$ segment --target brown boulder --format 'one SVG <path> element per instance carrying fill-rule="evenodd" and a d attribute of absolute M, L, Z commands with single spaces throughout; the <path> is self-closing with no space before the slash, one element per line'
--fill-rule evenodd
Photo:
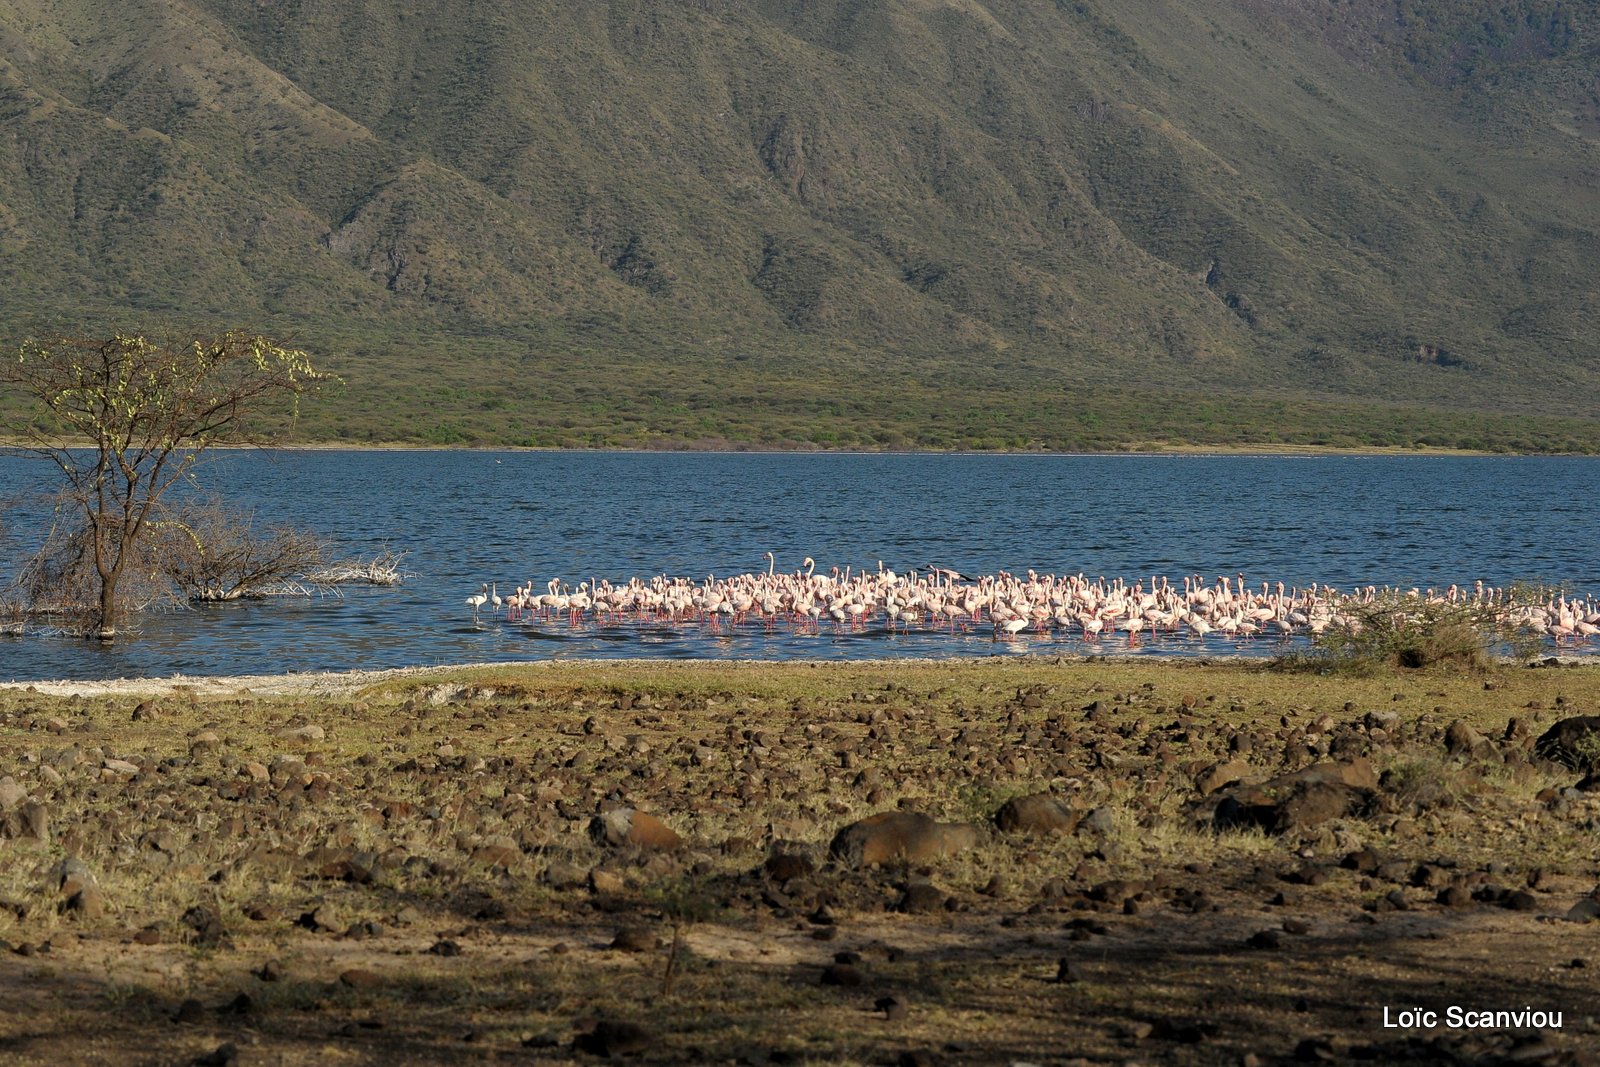
<path fill-rule="evenodd" d="M 682 838 L 659 818 L 633 808 L 617 808 L 597 816 L 591 825 L 591 831 L 597 842 L 615 847 L 632 846 L 648 850 L 669 851 L 682 847 Z"/>
<path fill-rule="evenodd" d="M 1257 786 L 1242 786 L 1226 791 L 1214 810 L 1213 821 L 1218 828 L 1254 826 L 1275 834 L 1308 829 L 1338 818 L 1365 812 L 1371 808 L 1378 786 L 1376 775 L 1368 759 L 1358 758 L 1350 761 L 1324 762 L 1273 778 Z"/>
<path fill-rule="evenodd" d="M 924 814 L 895 811 L 876 814 L 842 828 L 830 844 L 830 853 L 848 867 L 860 867 L 900 860 L 913 863 L 925 863 L 937 861 L 978 845 L 983 839 L 983 831 L 975 824 L 941 823 Z"/>
<path fill-rule="evenodd" d="M 1196 785 L 1202 796 L 1206 796 L 1243 779 L 1250 773 L 1251 767 L 1247 762 L 1241 759 L 1231 759 L 1210 765 L 1196 776 Z"/>
<path fill-rule="evenodd" d="M 1010 799 L 995 813 L 995 824 L 1004 832 L 1042 835 L 1059 833 L 1069 834 L 1076 830 L 1083 813 L 1068 807 L 1050 793 L 1039 793 Z"/>
<path fill-rule="evenodd" d="M 1487 748 L 1488 742 L 1477 730 L 1461 720 L 1454 720 L 1447 729 L 1445 735 L 1445 748 L 1450 754 L 1471 756 L 1480 754 Z"/>

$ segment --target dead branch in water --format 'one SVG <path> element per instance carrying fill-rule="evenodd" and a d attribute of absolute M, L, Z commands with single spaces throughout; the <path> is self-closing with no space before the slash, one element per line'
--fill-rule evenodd
<path fill-rule="evenodd" d="M 385 549 L 370 560 L 348 560 L 334 562 L 313 570 L 304 575 L 305 580 L 317 585 L 364 584 L 388 586 L 401 584 L 407 576 L 399 568 L 407 553 Z"/>
<path fill-rule="evenodd" d="M 280 587 L 319 565 L 326 556 L 326 541 L 309 531 L 281 524 L 256 531 L 252 517 L 212 500 L 189 505 L 160 519 L 155 538 L 165 550 L 163 560 L 168 575 L 182 596 L 193 602 L 222 602 L 263 595 L 284 595 L 264 591 Z"/>

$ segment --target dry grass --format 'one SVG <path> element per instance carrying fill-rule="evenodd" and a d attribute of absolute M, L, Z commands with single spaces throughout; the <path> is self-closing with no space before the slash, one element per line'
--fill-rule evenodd
<path fill-rule="evenodd" d="M 1330 679 L 1226 665 L 1012 661 L 950 664 L 752 665 L 591 664 L 485 668 L 391 681 L 350 693 L 59 697 L 0 690 L 0 767 L 50 808 L 51 842 L 0 841 L 0 901 L 0 938 L 35 953 L 13 966 L 0 1013 L 0 1060 L 181 1063 L 233 1039 L 244 1063 L 417 1063 L 576 1056 L 571 1040 L 599 1018 L 643 1019 L 657 1034 L 647 1059 L 878 1063 L 924 1047 L 946 1062 L 1049 1060 L 1209 1062 L 1253 1051 L 1286 1056 L 1300 1039 L 1330 1033 L 1347 1046 L 1384 1038 L 1364 1024 L 1377 998 L 1421 997 L 1444 974 L 1459 994 L 1583 1004 L 1581 971 L 1550 970 L 1583 952 L 1586 930 L 1492 907 L 1436 909 L 1429 891 L 1400 885 L 1416 909 L 1388 917 L 1366 910 L 1394 885 L 1337 868 L 1338 857 L 1357 848 L 1518 886 L 1540 871 L 1540 914 L 1558 914 L 1600 879 L 1592 846 L 1596 801 L 1539 802 L 1540 791 L 1571 785 L 1573 772 L 1515 757 L 1516 745 L 1464 756 L 1444 752 L 1443 730 L 1458 718 L 1497 740 L 1515 717 L 1537 734 L 1558 717 L 1600 705 L 1600 673 L 1590 669 L 1433 672 Z M 1046 789 L 1109 824 L 1043 840 L 1000 835 L 926 871 L 951 906 L 916 916 L 893 911 L 912 872 L 822 870 L 776 897 L 758 871 L 774 838 L 824 848 L 840 825 L 900 805 L 950 820 L 986 820 L 1006 798 Z M 1194 773 L 1239 745 L 1259 778 L 1307 763 L 1373 713 L 1393 712 L 1403 728 L 1366 751 L 1385 778 L 1385 810 L 1287 835 L 1199 830 Z M 605 849 L 588 837 L 588 816 L 617 800 L 660 814 L 688 843 L 674 856 Z M 105 905 L 99 917 L 62 912 L 48 873 L 69 852 L 91 865 Z M 1279 953 L 1246 952 L 1243 939 L 1287 914 L 1306 916 L 1314 931 Z M 371 882 L 322 877 L 306 857 L 321 848 L 350 849 L 375 872 Z M 854 989 L 818 985 L 821 967 L 839 949 L 859 953 L 867 984 Z M 620 925 L 652 928 L 664 947 L 635 955 L 606 949 Z M 1142 885 L 1129 912 L 1086 895 L 1114 878 Z M 1197 1045 L 1138 1032 L 1187 1020 L 1217 1026 Z M 195 907 L 215 911 L 228 944 L 208 944 L 184 917 Z M 1082 960 L 1087 976 L 1066 987 L 1050 981 L 1061 956 Z M 137 778 L 101 780 L 107 756 L 145 764 Z M 872 1004 L 889 994 L 913 1005 L 906 1021 L 886 1021 Z M 191 995 L 206 1005 L 199 1023 L 173 1024 L 171 1014 Z M 596 871 L 621 878 L 621 890 L 566 886 Z M 341 986 L 337 976 L 355 966 L 380 975 L 373 987 Z M 1322 882 L 1290 886 L 1284 874 L 1328 862 Z M 668 994 L 666 967 L 674 927 L 684 938 Z M 242 1017 L 217 1011 L 242 990 L 253 1003 Z M 265 983 L 250 973 L 275 958 L 286 979 Z M 1219 910 L 1190 915 L 1183 902 L 1196 891 Z M 483 850 L 505 836 L 517 845 L 496 864 Z M 323 727 L 321 739 L 284 736 L 306 724 Z M 459 957 L 429 953 L 440 940 L 462 946 Z M 297 925 L 313 912 L 332 929 Z M 820 901 L 836 923 L 813 921 Z M 1280 889 L 1292 903 L 1263 908 Z M 220 744 L 191 748 L 209 730 Z"/>

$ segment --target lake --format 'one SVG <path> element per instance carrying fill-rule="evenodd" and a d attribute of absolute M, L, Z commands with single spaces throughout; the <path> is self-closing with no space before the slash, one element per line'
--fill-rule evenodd
<path fill-rule="evenodd" d="M 57 636 L 0 637 L 0 679 L 99 678 L 362 669 L 552 658 L 862 658 L 1086 651 L 1072 638 L 1042 637 L 996 646 L 986 630 L 966 637 L 921 633 L 720 633 L 646 625 L 511 625 L 487 614 L 477 621 L 463 599 L 488 581 L 507 594 L 518 584 L 669 574 L 696 577 L 765 570 L 768 550 L 787 571 L 813 556 L 821 569 L 885 565 L 901 572 L 936 564 L 974 575 L 1003 569 L 1127 577 L 1245 574 L 1252 583 L 1443 585 L 1541 580 L 1588 593 L 1600 588 L 1600 459 L 1558 457 L 583 453 L 321 450 L 211 453 L 200 471 L 205 484 L 255 512 L 258 522 L 294 522 L 334 538 L 344 556 L 369 556 L 386 547 L 406 553 L 402 588 L 345 587 L 335 596 L 236 603 L 146 615 L 139 634 L 110 646 Z M 1268 655 L 1273 644 L 1213 639 L 1147 640 L 1131 651 L 1107 639 L 1094 651 Z M 35 460 L 0 458 L 0 499 L 51 488 L 51 468 Z M 10 514 L 9 557 L 27 549 L 43 516 L 23 508 Z"/>

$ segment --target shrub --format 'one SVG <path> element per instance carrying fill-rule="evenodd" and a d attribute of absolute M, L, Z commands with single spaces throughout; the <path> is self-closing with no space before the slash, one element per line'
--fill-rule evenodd
<path fill-rule="evenodd" d="M 1522 611 L 1542 601 L 1545 590 L 1517 585 L 1497 599 L 1449 599 L 1411 591 L 1385 590 L 1374 595 L 1348 595 L 1334 605 L 1332 623 L 1316 638 L 1310 651 L 1278 660 L 1279 667 L 1368 674 L 1383 669 L 1417 669 L 1442 665 L 1481 670 L 1492 665 L 1497 656 L 1509 655 L 1527 658 L 1536 653 L 1543 638 L 1519 621 Z"/>

